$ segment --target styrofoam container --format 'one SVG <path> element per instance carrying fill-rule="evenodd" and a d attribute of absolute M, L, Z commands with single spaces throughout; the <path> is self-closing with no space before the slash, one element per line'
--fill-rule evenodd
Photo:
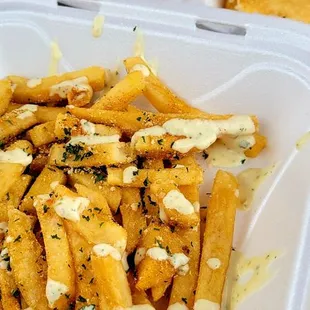
<path fill-rule="evenodd" d="M 249 160 L 246 167 L 264 167 L 277 162 L 276 172 L 260 187 L 250 212 L 238 212 L 234 242 L 234 246 L 248 256 L 261 255 L 272 250 L 278 250 L 283 254 L 271 265 L 275 275 L 262 289 L 251 296 L 237 307 L 241 310 L 310 310 L 310 177 L 310 145 L 306 145 L 299 153 L 295 147 L 296 140 L 310 129 L 310 27 L 297 22 L 210 8 L 178 1 L 153 1 L 112 2 L 91 3 L 91 11 L 57 6 L 56 1 L 24 1 L 1 1 L 0 6 L 0 75 L 15 74 L 34 77 L 47 75 L 51 51 L 50 42 L 56 39 L 64 56 L 59 63 L 61 72 L 93 65 L 115 68 L 121 59 L 132 55 L 136 34 L 132 28 L 137 25 L 143 30 L 145 41 L 145 57 L 150 60 L 157 59 L 159 64 L 159 76 L 174 90 L 192 104 L 206 111 L 220 113 L 256 114 L 260 120 L 262 133 L 269 137 L 269 146 L 258 159 Z M 91 37 L 92 20 L 99 10 L 105 16 L 104 31 L 100 38 Z M 201 204 L 205 202 L 205 194 L 210 188 L 213 172 L 206 170 L 206 183 L 201 188 Z"/>

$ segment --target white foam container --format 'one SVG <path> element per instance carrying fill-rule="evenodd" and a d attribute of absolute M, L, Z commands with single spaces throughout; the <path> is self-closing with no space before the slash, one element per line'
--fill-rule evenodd
<path fill-rule="evenodd" d="M 238 212 L 234 246 L 249 256 L 261 255 L 272 250 L 279 250 L 283 255 L 271 266 L 276 275 L 261 289 L 238 306 L 239 310 L 310 310 L 310 199 L 309 195 L 310 181 L 310 145 L 306 145 L 302 151 L 296 152 L 295 141 L 310 128 L 310 27 L 297 22 L 210 8 L 203 6 L 189 5 L 180 1 L 157 1 L 105 2 L 76 1 L 80 6 L 94 11 L 81 10 L 58 6 L 54 0 L 36 1 L 1 1 L 0 7 L 0 75 L 17 74 L 32 77 L 47 75 L 50 56 L 50 41 L 57 39 L 63 55 L 60 65 L 60 72 L 92 65 L 100 65 L 111 68 L 115 68 L 120 60 L 132 54 L 136 34 L 131 30 L 137 25 L 143 30 L 145 37 L 145 55 L 147 59 L 157 59 L 159 64 L 159 76 L 175 91 L 194 105 L 209 112 L 226 113 L 256 114 L 260 120 L 262 133 L 269 137 L 269 146 L 258 159 L 248 161 L 247 167 L 263 167 L 278 162 L 276 173 L 265 182 L 258 192 L 251 211 Z M 92 38 L 91 31 L 93 19 L 99 9 L 105 16 L 104 33 L 99 39 Z M 207 180 L 201 191 L 202 205 L 213 174 L 206 170 Z M 196 28 L 196 24 L 223 32 L 219 33 Z M 228 34 L 237 32 L 241 35 Z"/>

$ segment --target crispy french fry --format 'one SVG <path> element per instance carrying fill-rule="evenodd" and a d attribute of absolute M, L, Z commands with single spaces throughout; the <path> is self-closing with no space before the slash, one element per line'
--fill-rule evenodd
<path fill-rule="evenodd" d="M 144 292 L 146 291 L 138 290 L 136 287 L 136 282 L 132 273 L 133 272 L 129 272 L 127 275 L 127 278 L 130 286 L 132 298 L 133 305 L 147 305 L 151 306 L 151 302 L 150 302 L 146 293 Z M 153 308 L 149 308 L 149 310 L 151 309 Z"/>
<path fill-rule="evenodd" d="M 99 256 L 93 253 L 91 261 L 94 272 L 97 285 L 97 289 L 99 293 L 99 299 L 102 300 L 103 298 L 107 305 L 107 307 L 101 309 L 106 309 L 127 308 L 131 307 L 132 303 L 131 293 L 127 279 L 126 273 L 123 267 L 120 259 L 118 260 L 110 255 L 104 256 Z"/>
<path fill-rule="evenodd" d="M 143 231 L 147 227 L 146 223 L 146 219 L 144 215 L 144 211 L 142 207 L 142 203 L 140 195 L 140 192 L 138 188 L 124 188 L 122 191 L 122 203 L 120 207 L 120 211 L 122 216 L 122 220 L 123 226 L 126 229 L 128 237 L 126 251 L 131 254 L 136 247 Z"/>
<path fill-rule="evenodd" d="M 46 254 L 46 258 L 48 267 L 47 274 L 48 276 L 46 288 L 46 293 L 48 301 L 50 307 L 61 309 L 67 309 L 72 301 L 74 300 L 75 292 L 75 275 L 73 262 L 69 246 L 69 243 L 62 218 L 58 216 L 53 208 L 51 199 L 43 199 L 37 198 L 34 202 L 43 235 Z M 55 293 L 56 286 L 57 288 Z"/>
<path fill-rule="evenodd" d="M 132 154 L 129 144 L 122 142 L 114 142 L 116 143 L 111 143 L 91 145 L 85 147 L 79 144 L 75 145 L 67 144 L 54 144 L 51 149 L 50 154 L 49 160 L 49 164 L 54 165 L 60 166 L 79 167 L 96 167 L 106 165 L 119 165 L 123 163 L 128 163 L 133 161 Z"/>
<path fill-rule="evenodd" d="M 12 91 L 11 82 L 7 80 L 0 80 L 0 116 L 2 116 L 7 110 L 12 98 Z"/>
<path fill-rule="evenodd" d="M 194 205 L 188 200 L 185 197 L 175 184 L 171 180 L 164 183 L 160 182 L 151 183 L 150 190 L 154 196 L 156 201 L 159 206 L 160 212 L 160 216 L 161 220 L 174 226 L 176 225 L 187 228 L 194 227 L 198 225 L 199 221 L 199 214 L 195 212 Z"/>
<path fill-rule="evenodd" d="M 145 290 L 159 285 L 165 281 L 169 281 L 173 277 L 176 272 L 176 270 L 168 260 L 160 260 L 154 259 L 149 256 L 144 254 L 141 258 L 141 262 L 139 262 L 137 267 L 138 271 L 138 280 L 136 286 L 138 290 Z M 141 251 L 142 248 L 145 254 L 150 248 L 158 248 L 166 251 L 171 255 L 175 253 L 182 253 L 182 242 L 178 235 L 174 233 L 166 226 L 153 223 L 148 226 L 148 227 L 143 233 L 137 252 Z"/>
<path fill-rule="evenodd" d="M 83 128 L 82 121 L 68 113 L 64 113 L 57 116 L 55 127 L 55 134 L 57 138 L 61 140 L 66 138 L 70 138 L 71 136 L 84 135 L 88 134 Z M 112 127 L 107 126 L 99 124 L 93 124 L 88 121 L 85 125 L 94 126 L 95 130 L 95 134 L 102 136 L 118 135 L 121 136 L 121 132 L 118 128 Z"/>
<path fill-rule="evenodd" d="M 80 309 L 84 306 L 88 306 L 93 305 L 97 307 L 98 305 L 98 297 L 96 293 L 96 282 L 92 268 L 90 257 L 91 257 L 91 250 L 92 248 L 86 240 L 72 228 L 70 223 L 66 222 L 65 226 L 69 240 L 70 246 L 71 251 L 74 262 L 75 270 L 77 276 L 76 287 L 76 309 Z"/>
<path fill-rule="evenodd" d="M 152 297 L 155 302 L 159 300 L 162 296 L 163 297 L 166 291 L 171 284 L 172 280 L 172 278 L 168 280 L 167 280 L 160 284 L 151 288 Z"/>
<path fill-rule="evenodd" d="M 190 269 L 184 274 L 179 275 L 174 278 L 171 292 L 170 297 L 169 304 L 173 305 L 177 303 L 182 304 L 192 310 L 194 303 L 195 294 L 195 290 L 197 283 L 199 267 L 200 249 L 200 224 L 199 226 L 187 229 L 181 228 L 176 230 L 176 233 L 182 238 L 183 244 L 184 249 L 186 249 L 186 253 L 190 259 L 188 264 Z M 199 202 L 199 189 L 194 186 L 183 186 L 179 189 L 189 201 L 193 204 Z M 199 214 L 198 210 L 194 210 Z"/>
<path fill-rule="evenodd" d="M 104 88 L 104 69 L 99 67 L 90 67 L 77 71 L 65 73 L 61 75 L 47 77 L 37 80 L 37 85 L 33 81 L 23 77 L 15 76 L 9 76 L 8 78 L 16 87 L 13 96 L 13 100 L 18 103 L 25 103 L 32 102 L 43 103 L 60 101 L 67 98 L 68 93 L 74 89 L 85 88 L 88 84 L 92 89 L 94 91 L 98 91 Z M 67 81 L 66 85 L 56 85 Z"/>
<path fill-rule="evenodd" d="M 55 125 L 55 121 L 50 121 L 36 126 L 32 129 L 28 131 L 29 136 L 33 144 L 37 147 L 46 144 L 56 141 L 56 137 L 54 133 Z"/>
<path fill-rule="evenodd" d="M 50 185 L 65 184 L 66 182 L 66 177 L 63 171 L 55 167 L 46 166 L 42 171 L 35 181 L 31 187 L 29 191 L 23 200 L 19 208 L 22 211 L 28 213 L 35 213 L 35 210 L 33 206 L 33 203 L 35 196 L 40 195 L 50 194 L 53 190 Z"/>
<path fill-rule="evenodd" d="M 146 86 L 144 94 L 147 98 L 158 111 L 162 113 L 192 113 L 201 114 L 202 112 L 197 109 L 192 107 L 188 104 L 182 99 L 178 97 L 162 82 L 154 75 L 150 69 L 147 64 L 142 58 L 138 57 L 132 57 L 124 60 L 124 64 L 126 68 L 127 72 L 133 72 L 137 66 L 142 66 L 149 71 L 149 75 L 145 79 Z"/>
<path fill-rule="evenodd" d="M 7 270 L 0 269 L 0 279 L 1 299 L 2 305 L 4 310 L 17 310 L 21 309 L 19 302 L 20 293 L 14 280 L 12 273 L 5 271 Z"/>
<path fill-rule="evenodd" d="M 122 254 L 125 250 L 127 241 L 127 234 L 124 228 L 119 225 L 111 220 L 110 216 L 106 216 L 106 220 L 103 220 L 103 215 L 98 216 L 99 210 L 95 210 L 95 207 L 93 205 L 89 204 L 87 208 L 83 210 L 80 214 L 80 220 L 75 221 L 64 219 L 64 221 L 70 221 L 74 230 L 75 230 L 85 237 L 88 242 L 93 244 L 106 243 L 111 245 L 119 249 Z M 68 189 L 65 186 L 59 185 L 55 189 L 55 194 L 54 198 L 57 200 L 63 198 L 64 196 L 72 198 L 78 198 L 79 196 Z"/>
<path fill-rule="evenodd" d="M 92 107 L 94 109 L 100 109 L 121 111 L 126 110 L 129 104 L 137 98 L 144 91 L 145 87 L 145 79 L 144 75 L 140 72 L 132 72 L 127 75 L 124 79 L 119 82 L 110 90 L 102 97 L 98 99 Z"/>
<path fill-rule="evenodd" d="M 254 133 L 255 142 L 254 146 L 247 150 L 246 150 L 244 154 L 248 157 L 250 158 L 254 158 L 258 156 L 267 145 L 267 139 L 265 136 L 261 135 L 258 133 Z"/>
<path fill-rule="evenodd" d="M 0 117 L 0 141 L 6 141 L 16 136 L 39 122 L 35 115 L 32 111 L 37 107 L 33 105 L 26 105 L 22 107 L 6 113 Z"/>
<path fill-rule="evenodd" d="M 70 172 L 68 175 L 68 180 L 71 185 L 80 184 L 84 185 L 93 190 L 97 191 L 105 197 L 112 212 L 115 213 L 117 211 L 121 201 L 122 192 L 120 187 L 113 186 L 103 185 L 103 181 L 106 177 L 106 174 L 102 173 L 88 173 L 83 170 L 79 172 Z"/>
<path fill-rule="evenodd" d="M 48 163 L 48 155 L 42 154 L 39 153 L 33 160 L 31 164 L 30 165 L 30 173 L 36 176 L 38 176 L 43 170 Z"/>
<path fill-rule="evenodd" d="M 22 175 L 11 187 L 4 197 L 0 202 L 0 222 L 8 222 L 8 211 L 9 207 L 12 208 L 18 208 L 24 194 L 29 186 L 31 182 L 32 178 L 30 175 Z"/>
<path fill-rule="evenodd" d="M 78 194 L 90 200 L 91 204 L 94 206 L 94 210 L 96 210 L 98 218 L 104 220 L 108 217 L 112 218 L 112 214 L 105 197 L 103 194 L 95 190 L 93 190 L 83 185 L 79 184 L 75 184 L 75 188 L 76 188 Z"/>
<path fill-rule="evenodd" d="M 213 186 L 211 199 L 207 211 L 207 223 L 205 231 L 201 259 L 199 275 L 195 298 L 195 308 L 207 304 L 211 306 L 220 308 L 224 283 L 229 261 L 231 250 L 233 235 L 236 210 L 240 200 L 237 198 L 238 184 L 236 178 L 229 173 L 219 170 L 216 175 Z"/>
<path fill-rule="evenodd" d="M 48 307 L 45 293 L 46 279 L 44 276 L 44 264 L 47 264 L 41 258 L 42 249 L 31 230 L 32 223 L 28 216 L 16 209 L 9 211 L 9 219 L 8 228 L 10 241 L 7 237 L 7 246 L 10 258 L 10 264 L 13 271 L 15 281 L 25 300 L 28 306 L 40 310 L 46 310 Z"/>
<path fill-rule="evenodd" d="M 197 184 L 202 183 L 203 177 L 201 168 L 187 167 L 181 168 L 175 168 L 155 170 L 156 169 L 139 169 L 137 174 L 132 178 L 132 182 L 128 183 L 124 183 L 124 172 L 126 168 L 107 168 L 108 174 L 107 179 L 107 183 L 111 185 L 121 186 L 128 187 L 146 187 L 150 186 L 153 182 L 165 182 L 168 180 L 173 180 L 174 183 L 178 185 L 184 185 Z"/>

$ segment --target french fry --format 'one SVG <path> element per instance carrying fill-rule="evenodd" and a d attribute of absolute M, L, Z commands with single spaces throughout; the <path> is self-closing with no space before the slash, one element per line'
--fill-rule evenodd
<path fill-rule="evenodd" d="M 12 273 L 5 271 L 7 270 L 0 269 L 0 280 L 1 298 L 2 306 L 4 310 L 20 310 L 21 308 L 19 302 L 20 293 L 14 280 Z"/>
<path fill-rule="evenodd" d="M 114 110 L 118 111 L 122 111 L 127 109 L 128 105 L 138 97 L 144 91 L 145 87 L 145 79 L 144 75 L 140 72 L 132 72 L 127 75 L 124 79 L 119 82 L 102 97 L 98 99 L 92 107 L 94 109 Z"/>
<path fill-rule="evenodd" d="M 159 206 L 161 220 L 174 226 L 176 225 L 187 228 L 193 227 L 197 226 L 199 222 L 199 217 L 197 212 L 196 214 L 193 204 L 188 200 L 185 197 L 175 184 L 171 181 L 166 183 L 158 182 L 152 183 L 150 187 L 150 191 L 154 196 L 156 201 Z"/>
<path fill-rule="evenodd" d="M 42 154 L 39 153 L 33 160 L 31 164 L 30 165 L 30 173 L 33 175 L 38 176 L 43 170 L 44 169 L 48 162 L 48 155 Z"/>
<path fill-rule="evenodd" d="M 36 109 L 36 106 L 32 105 L 27 105 L 6 113 L 0 117 L 0 141 L 6 141 L 16 136 L 39 122 L 35 114 L 30 110 Z M 30 109 L 26 108 L 30 106 Z"/>
<path fill-rule="evenodd" d="M 36 126 L 28 131 L 29 136 L 32 142 L 36 147 L 56 141 L 56 137 L 54 133 L 55 127 L 55 121 L 50 121 Z"/>
<path fill-rule="evenodd" d="M 106 175 L 102 173 L 95 174 L 87 173 L 83 170 L 79 172 L 70 172 L 68 175 L 68 180 L 71 185 L 80 184 L 84 185 L 93 190 L 97 191 L 105 197 L 110 208 L 113 213 L 116 213 L 120 204 L 121 200 L 122 192 L 120 187 L 111 186 L 103 185 L 103 181 Z"/>
<path fill-rule="evenodd" d="M 12 89 L 10 81 L 6 80 L 0 80 L 0 116 L 2 116 L 7 110 L 12 98 Z"/>
<path fill-rule="evenodd" d="M 167 280 L 160 284 L 151 288 L 152 297 L 155 302 L 159 300 L 159 299 L 163 297 L 166 291 L 171 284 L 172 280 L 172 278 L 168 280 Z"/>
<path fill-rule="evenodd" d="M 8 222 L 9 240 L 7 239 L 7 247 L 9 252 L 11 269 L 12 268 L 15 281 L 20 291 L 28 306 L 40 310 L 46 310 L 48 307 L 45 293 L 46 279 L 44 276 L 44 269 L 43 265 L 46 264 L 41 258 L 42 249 L 31 230 L 32 223 L 28 216 L 16 209 L 9 211 L 9 224 Z"/>
<path fill-rule="evenodd" d="M 174 119 L 189 119 L 216 120 L 227 120 L 234 116 L 230 114 L 225 115 L 209 114 L 203 114 L 198 116 L 195 114 L 170 114 L 156 113 L 141 111 L 133 111 L 129 112 L 105 110 L 91 109 L 80 108 L 72 107 L 74 108 L 69 107 L 69 112 L 81 119 L 85 119 L 90 121 L 96 123 L 102 124 L 110 126 L 115 126 L 119 128 L 124 132 L 129 135 L 133 134 L 138 130 L 155 126 L 161 126 L 169 120 Z M 251 116 L 252 120 L 255 124 L 256 132 L 258 129 L 258 121 L 256 116 Z M 126 119 L 126 122 L 123 120 Z"/>
<path fill-rule="evenodd" d="M 66 138 L 70 138 L 71 136 L 84 135 L 89 134 L 83 130 L 82 121 L 68 113 L 64 113 L 57 116 L 55 127 L 55 134 L 57 138 L 61 140 Z M 107 126 L 99 124 L 95 124 L 89 123 L 95 127 L 95 134 L 102 136 L 118 135 L 121 136 L 121 132 L 118 128 L 112 127 Z"/>
<path fill-rule="evenodd" d="M 122 193 L 122 203 L 120 207 L 120 211 L 122 216 L 122 220 L 123 226 L 127 232 L 127 244 L 126 251 L 131 254 L 136 247 L 143 231 L 147 226 L 143 208 L 142 207 L 142 203 L 139 189 L 135 188 L 123 188 Z"/>
<path fill-rule="evenodd" d="M 186 249 L 186 253 L 190 259 L 188 264 L 190 269 L 184 274 L 179 275 L 174 278 L 170 296 L 169 305 L 173 305 L 177 303 L 183 304 L 189 308 L 189 309 L 193 309 L 195 294 L 195 290 L 197 283 L 199 267 L 200 249 L 200 223 L 198 226 L 187 229 L 182 228 L 176 229 L 176 233 L 182 238 L 183 244 L 184 249 Z M 195 186 L 183 186 L 179 188 L 179 189 L 189 201 L 193 204 L 199 202 L 199 189 Z M 199 215 L 197 208 L 195 212 Z"/>
<path fill-rule="evenodd" d="M 137 267 L 138 273 L 138 280 L 136 284 L 137 289 L 141 290 L 145 290 L 155 286 L 159 285 L 165 281 L 169 281 L 173 277 L 176 272 L 176 270 L 171 263 L 167 260 L 161 260 L 153 259 L 147 255 L 142 258 Z M 140 241 L 139 246 L 137 251 L 142 248 L 146 253 L 148 249 L 155 248 L 165 249 L 169 254 L 182 253 L 182 244 L 181 240 L 178 235 L 174 233 L 166 226 L 153 223 L 148 226 L 148 227 L 143 233 L 142 237 Z"/>
<path fill-rule="evenodd" d="M 48 278 L 46 288 L 46 293 L 48 301 L 50 307 L 61 309 L 67 309 L 72 301 L 74 300 L 75 294 L 75 274 L 68 240 L 63 221 L 56 213 L 52 206 L 52 202 L 51 199 L 43 199 L 37 198 L 34 202 L 43 235 L 46 253 L 46 257 L 48 268 L 47 272 Z"/>
<path fill-rule="evenodd" d="M 261 135 L 258 133 L 254 133 L 255 142 L 254 146 L 249 149 L 246 150 L 244 154 L 248 157 L 250 158 L 254 158 L 258 156 L 267 145 L 267 139 L 265 136 Z"/>
<path fill-rule="evenodd" d="M 110 255 L 104 256 L 99 256 L 94 253 L 93 252 L 91 260 L 94 272 L 97 285 L 97 289 L 99 293 L 99 299 L 102 300 L 103 299 L 107 306 L 101 309 L 106 309 L 127 308 L 131 307 L 132 303 L 131 293 L 127 279 L 126 273 L 123 267 L 120 259 L 118 260 Z"/>
<path fill-rule="evenodd" d="M 70 245 L 72 255 L 74 262 L 75 271 L 77 276 L 76 287 L 76 309 L 80 309 L 84 306 L 93 305 L 97 307 L 98 305 L 98 297 L 96 293 L 96 282 L 95 277 L 93 272 L 90 258 L 91 256 L 91 250 L 92 248 L 86 240 L 72 228 L 70 223 L 66 222 L 65 225 Z"/>
<path fill-rule="evenodd" d="M 99 67 L 90 67 L 77 71 L 65 73 L 61 75 L 46 77 L 38 80 L 36 85 L 31 85 L 31 81 L 26 78 L 17 76 L 8 76 L 8 78 L 16 87 L 13 96 L 13 100 L 18 103 L 23 103 L 34 102 L 39 103 L 56 102 L 65 99 L 72 88 L 78 88 L 79 84 L 92 86 L 91 87 L 93 91 L 98 91 L 103 89 L 104 85 L 104 69 Z M 67 86 L 67 90 L 57 90 L 57 85 L 64 82 L 69 82 Z M 83 81 L 79 80 L 83 79 Z"/>
<path fill-rule="evenodd" d="M 98 218 L 104 220 L 109 216 L 112 220 L 112 214 L 107 202 L 107 201 L 104 195 L 99 192 L 95 190 L 93 190 L 83 185 L 79 184 L 75 184 L 75 187 L 79 195 L 84 197 L 90 200 L 91 204 L 96 208 Z"/>
<path fill-rule="evenodd" d="M 8 222 L 8 213 L 9 207 L 12 208 L 18 208 L 24 194 L 29 186 L 31 182 L 32 178 L 30 175 L 22 175 L 11 187 L 4 197 L 0 202 L 0 222 Z"/>
<path fill-rule="evenodd" d="M 213 186 L 211 199 L 207 211 L 207 223 L 205 231 L 201 259 L 199 275 L 195 298 L 195 308 L 207 304 L 211 306 L 220 308 L 224 283 L 229 261 L 231 250 L 233 235 L 236 210 L 239 203 L 239 198 L 237 197 L 238 185 L 236 178 L 229 173 L 219 170 L 216 175 Z"/>
<path fill-rule="evenodd" d="M 46 166 L 42 171 L 35 181 L 31 187 L 29 191 L 23 200 L 19 208 L 22 211 L 27 213 L 34 214 L 35 212 L 33 205 L 34 198 L 39 195 L 44 195 L 49 194 L 54 190 L 51 188 L 51 184 L 57 185 L 58 184 L 66 184 L 66 177 L 63 171 L 55 167 Z"/>
<path fill-rule="evenodd" d="M 138 290 L 136 287 L 136 282 L 132 273 L 133 272 L 129 272 L 127 275 L 127 278 L 130 286 L 132 298 L 133 305 L 147 305 L 151 306 L 151 303 L 148 298 L 147 293 L 146 295 L 145 291 Z M 149 308 L 149 310 L 151 309 L 153 308 Z"/>
<path fill-rule="evenodd" d="M 184 185 L 197 184 L 202 183 L 203 177 L 201 168 L 183 167 L 181 168 L 175 168 L 155 170 L 156 169 L 139 169 L 134 177 L 130 183 L 124 183 L 124 179 L 123 179 L 125 168 L 107 168 L 108 174 L 107 179 L 107 183 L 111 185 L 129 187 L 146 187 L 150 186 L 153 182 L 165 182 L 168 180 L 172 180 L 177 185 Z"/>
<path fill-rule="evenodd" d="M 89 204 L 87 208 L 83 210 L 80 214 L 80 220 L 76 221 L 72 221 L 67 219 L 64 219 L 65 222 L 69 221 L 72 225 L 73 229 L 81 234 L 88 242 L 93 244 L 106 243 L 118 248 L 122 255 L 125 250 L 127 241 L 127 234 L 124 228 L 119 225 L 111 220 L 110 216 L 106 216 L 106 220 L 103 220 L 103 215 L 97 216 L 100 211 L 95 209 L 96 207 L 90 204 Z M 65 196 L 72 198 L 78 198 L 79 196 L 68 189 L 64 186 L 58 185 L 55 189 L 54 199 L 60 199 Z"/>
<path fill-rule="evenodd" d="M 111 143 L 91 145 L 83 147 L 83 146 L 79 144 L 75 145 L 67 144 L 54 144 L 51 149 L 50 153 L 49 162 L 50 165 L 77 167 L 96 167 L 106 165 L 118 165 L 122 163 L 128 163 L 133 161 L 132 154 L 131 150 L 129 145 L 123 142 L 114 142 L 116 143 Z"/>
<path fill-rule="evenodd" d="M 201 111 L 188 105 L 184 100 L 178 97 L 156 77 L 143 59 L 139 57 L 132 57 L 124 60 L 124 64 L 126 68 L 127 72 L 133 72 L 137 66 L 143 66 L 149 71 L 149 75 L 146 78 L 146 87 L 144 93 L 146 97 L 159 112 L 164 113 L 192 113 L 201 114 Z"/>

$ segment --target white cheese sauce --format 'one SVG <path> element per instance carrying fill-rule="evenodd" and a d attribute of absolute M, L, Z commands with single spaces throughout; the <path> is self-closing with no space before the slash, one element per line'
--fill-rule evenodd
<path fill-rule="evenodd" d="M 79 221 L 80 219 L 80 214 L 89 206 L 90 202 L 87 198 L 81 197 L 74 197 L 64 196 L 55 201 L 54 206 L 53 206 L 56 212 L 60 217 L 73 221 Z"/>
<path fill-rule="evenodd" d="M 145 257 L 146 253 L 146 249 L 144 248 L 138 248 L 136 251 L 134 259 L 135 266 L 139 265 L 139 264 Z"/>
<path fill-rule="evenodd" d="M 90 145 L 103 144 L 119 142 L 120 137 L 119 135 L 103 136 L 95 136 L 97 135 L 90 136 L 86 135 L 88 136 L 76 136 L 72 137 L 70 141 L 66 144 L 69 145 L 74 145 L 81 144 Z"/>
<path fill-rule="evenodd" d="M 15 113 L 19 114 L 15 117 L 19 119 L 24 119 L 30 117 L 34 115 L 34 112 L 36 112 L 38 108 L 38 106 L 33 104 L 26 104 L 21 107 L 15 110 L 14 109 L 14 114 Z"/>
<path fill-rule="evenodd" d="M 53 280 L 52 279 L 48 279 L 46 287 L 46 296 L 50 307 L 53 307 L 54 303 L 63 295 L 67 292 L 68 292 L 69 288 L 64 284 Z"/>
<path fill-rule="evenodd" d="M 168 209 L 174 209 L 178 212 L 182 214 L 187 215 L 191 214 L 195 212 L 194 207 L 185 197 L 180 191 L 176 190 L 171 190 L 171 191 L 167 193 L 167 195 L 163 198 L 163 202 L 164 206 Z"/>
<path fill-rule="evenodd" d="M 75 79 L 63 81 L 50 87 L 50 91 L 49 95 L 52 96 L 57 95 L 61 98 L 65 99 L 70 91 L 74 88 L 79 91 L 84 91 L 89 92 L 89 91 L 93 92 L 88 82 L 88 78 L 86 76 L 82 76 Z"/>
<path fill-rule="evenodd" d="M 153 126 L 153 127 L 142 129 L 134 133 L 134 134 L 131 139 L 131 143 L 133 147 L 139 137 L 152 136 L 161 136 L 165 134 L 166 134 L 166 130 L 160 126 Z"/>
<path fill-rule="evenodd" d="M 196 299 L 194 306 L 194 310 L 220 310 L 220 306 L 219 304 L 206 299 L 198 299 L 197 301 Z"/>
<path fill-rule="evenodd" d="M 140 71 L 143 75 L 144 77 L 148 77 L 150 75 L 150 71 L 145 65 L 141 64 L 137 64 L 135 65 L 131 68 L 130 72 Z"/>
<path fill-rule="evenodd" d="M 27 87 L 30 88 L 34 88 L 42 83 L 42 79 L 40 78 L 35 78 L 33 79 L 29 79 L 27 82 Z"/>
<path fill-rule="evenodd" d="M 128 260 L 127 261 L 128 255 L 129 254 L 125 251 L 122 256 L 121 261 L 122 261 L 122 265 L 126 273 L 129 269 Z"/>
<path fill-rule="evenodd" d="M 98 244 L 93 247 L 93 252 L 98 256 L 104 257 L 109 256 L 118 261 L 121 261 L 122 258 L 120 252 L 114 247 L 108 244 L 102 243 L 103 244 Z"/>
<path fill-rule="evenodd" d="M 24 166 L 28 166 L 32 161 L 33 158 L 31 154 L 26 153 L 23 149 L 17 148 L 13 150 L 4 151 L 0 151 L 0 162 L 5 163 L 9 163 L 20 164 Z"/>
<path fill-rule="evenodd" d="M 0 269 L 7 270 L 9 265 L 10 261 L 8 253 L 8 249 L 6 248 L 5 248 L 1 251 L 0 256 Z"/>
<path fill-rule="evenodd" d="M 53 190 L 55 190 L 55 188 L 59 185 L 59 181 L 55 181 L 50 184 L 50 188 Z"/>
<path fill-rule="evenodd" d="M 96 131 L 96 129 L 95 124 L 84 119 L 81 119 L 80 122 L 82 128 L 85 133 L 85 134 L 90 135 L 95 135 Z"/>
<path fill-rule="evenodd" d="M 209 258 L 207 261 L 207 265 L 208 265 L 210 269 L 215 270 L 219 268 L 220 268 L 221 264 L 221 261 L 217 258 Z"/>
<path fill-rule="evenodd" d="M 62 53 L 57 42 L 53 41 L 50 45 L 51 49 L 51 59 L 49 67 L 49 76 L 56 75 L 58 74 L 58 65 L 59 61 L 62 57 Z"/>
<path fill-rule="evenodd" d="M 7 233 L 8 231 L 8 223 L 6 222 L 0 222 L 0 233 Z"/>
<path fill-rule="evenodd" d="M 134 166 L 130 166 L 126 168 L 125 168 L 123 172 L 123 183 L 128 184 L 133 182 L 135 178 L 138 173 L 138 168 Z"/>

